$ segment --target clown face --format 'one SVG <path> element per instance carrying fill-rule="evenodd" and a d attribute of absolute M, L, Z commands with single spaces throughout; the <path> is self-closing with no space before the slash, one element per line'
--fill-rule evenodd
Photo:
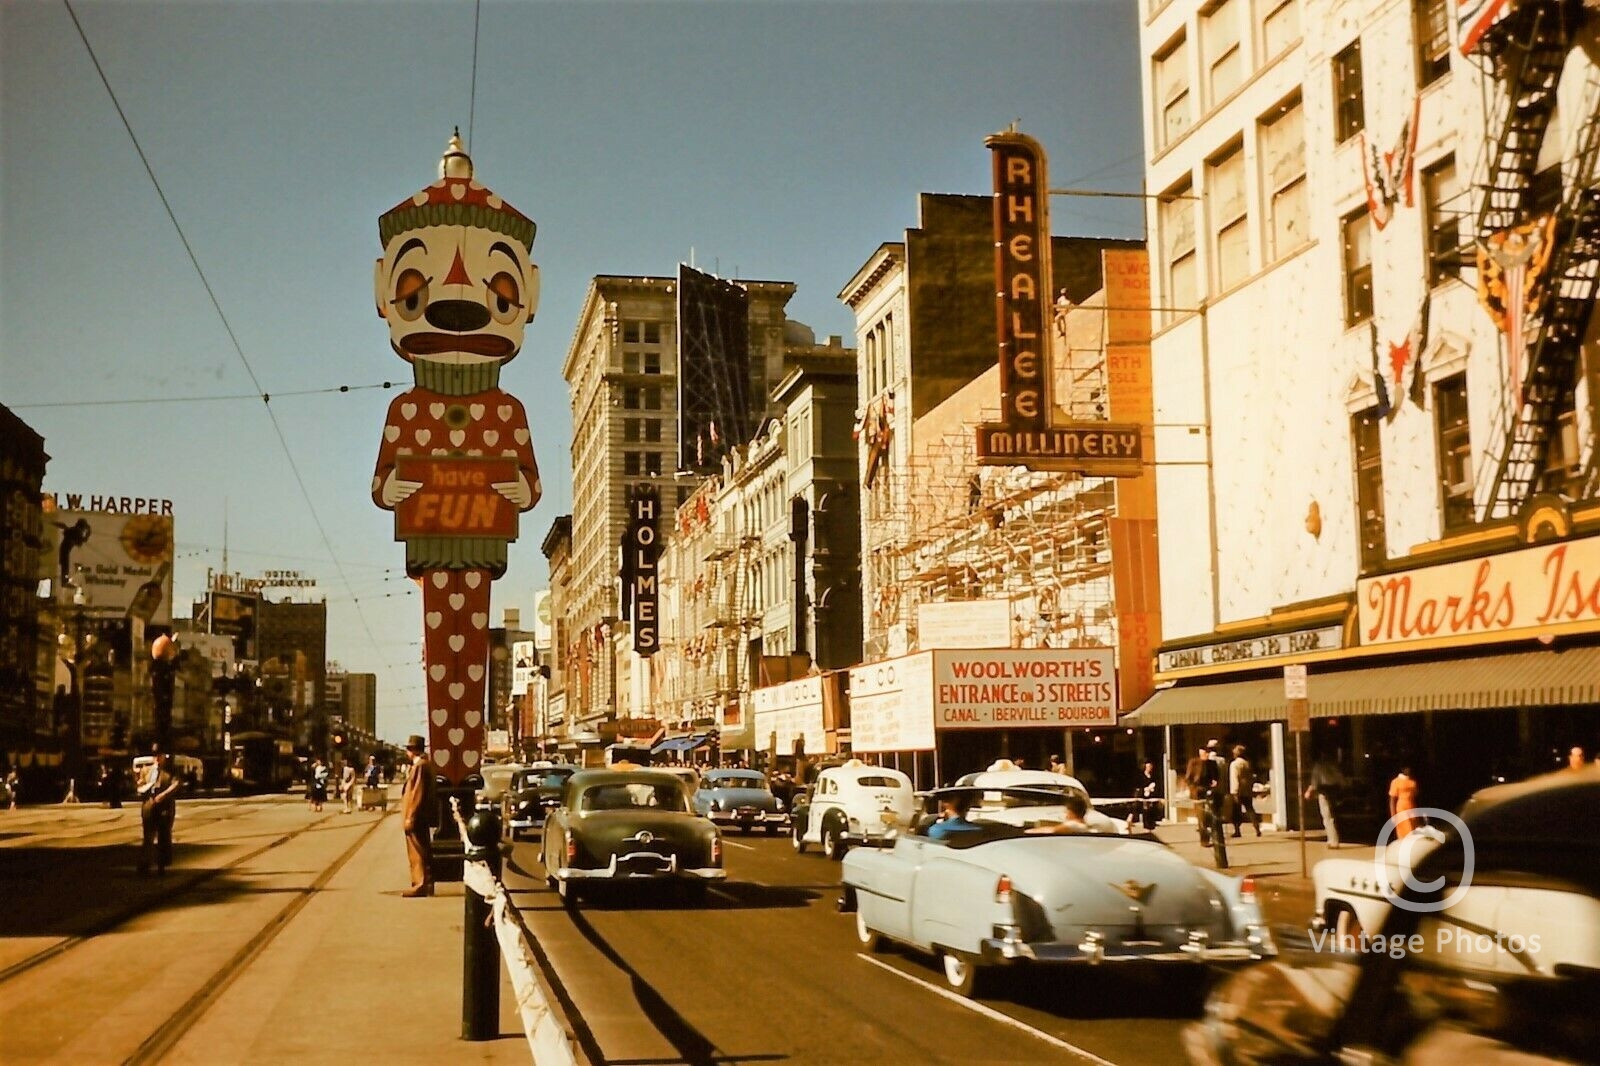
<path fill-rule="evenodd" d="M 436 225 L 394 234 L 375 268 L 375 296 L 378 314 L 388 322 L 392 348 L 409 363 L 419 359 L 441 364 L 462 365 L 510 361 L 521 348 L 526 325 L 533 320 L 539 298 L 539 273 L 522 242 L 492 230 L 460 225 Z"/>

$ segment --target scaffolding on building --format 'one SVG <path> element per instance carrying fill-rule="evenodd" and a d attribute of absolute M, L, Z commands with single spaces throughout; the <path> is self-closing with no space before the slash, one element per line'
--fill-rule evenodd
<path fill-rule="evenodd" d="M 977 465 L 976 426 L 998 418 L 998 382 L 992 372 L 967 386 L 969 399 L 989 390 L 983 401 L 963 403 L 959 393 L 944 418 L 938 410 L 919 421 L 913 433 L 903 492 L 888 494 L 901 502 L 868 545 L 869 586 L 875 590 L 873 636 L 868 658 L 889 654 L 885 632 L 898 623 L 906 626 L 907 647 L 918 646 L 917 615 L 921 604 L 994 599 L 1010 601 L 1011 645 L 1022 647 L 1112 647 L 1117 643 L 1109 527 L 1116 506 L 1112 478 Z M 1053 396 L 1058 420 L 1091 421 L 1107 418 L 1106 311 L 1098 297 L 1082 306 L 1058 308 Z"/>

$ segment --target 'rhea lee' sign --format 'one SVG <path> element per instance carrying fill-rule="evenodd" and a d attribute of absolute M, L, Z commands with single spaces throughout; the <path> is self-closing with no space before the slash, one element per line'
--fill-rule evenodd
<path fill-rule="evenodd" d="M 1092 422 L 1053 422 L 1050 392 L 1051 364 L 1048 334 L 1053 312 L 1046 154 L 1031 137 L 1012 131 L 989 136 L 985 142 L 993 154 L 998 365 L 1001 395 L 1001 421 L 977 426 L 976 457 L 980 465 L 1014 465 L 1032 469 L 1067 470 L 1102 476 L 1137 476 L 1143 462 L 1142 434 L 1137 426 Z"/>

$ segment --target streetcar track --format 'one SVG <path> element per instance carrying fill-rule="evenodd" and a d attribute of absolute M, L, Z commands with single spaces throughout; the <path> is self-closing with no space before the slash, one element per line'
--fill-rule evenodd
<path fill-rule="evenodd" d="M 315 828 L 334 816 L 331 812 L 323 818 L 285 834 L 220 866 L 195 873 L 169 888 L 139 900 L 127 907 L 110 912 L 81 932 L 69 935 L 61 940 L 0 970 L 0 986 L 87 942 L 112 931 L 126 923 L 193 891 L 217 877 Z M 382 822 L 381 818 L 371 828 Z"/>
<path fill-rule="evenodd" d="M 293 890 L 297 895 L 275 915 L 198 990 L 124 1060 L 124 1066 L 138 1066 L 157 1062 L 173 1049 L 255 959 L 287 928 L 289 924 L 331 881 L 366 843 L 387 817 L 386 813 L 369 824 L 356 840 L 306 888 Z"/>

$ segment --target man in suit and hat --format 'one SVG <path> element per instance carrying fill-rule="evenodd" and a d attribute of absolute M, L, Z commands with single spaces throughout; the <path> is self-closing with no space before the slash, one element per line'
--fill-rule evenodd
<path fill-rule="evenodd" d="M 432 855 L 431 832 L 437 820 L 438 806 L 434 777 L 426 755 L 426 743 L 421 735 L 410 735 L 405 746 L 411 761 L 403 787 L 402 813 L 411 881 L 410 887 L 401 894 L 407 897 L 432 896 L 434 892 L 431 868 Z"/>

